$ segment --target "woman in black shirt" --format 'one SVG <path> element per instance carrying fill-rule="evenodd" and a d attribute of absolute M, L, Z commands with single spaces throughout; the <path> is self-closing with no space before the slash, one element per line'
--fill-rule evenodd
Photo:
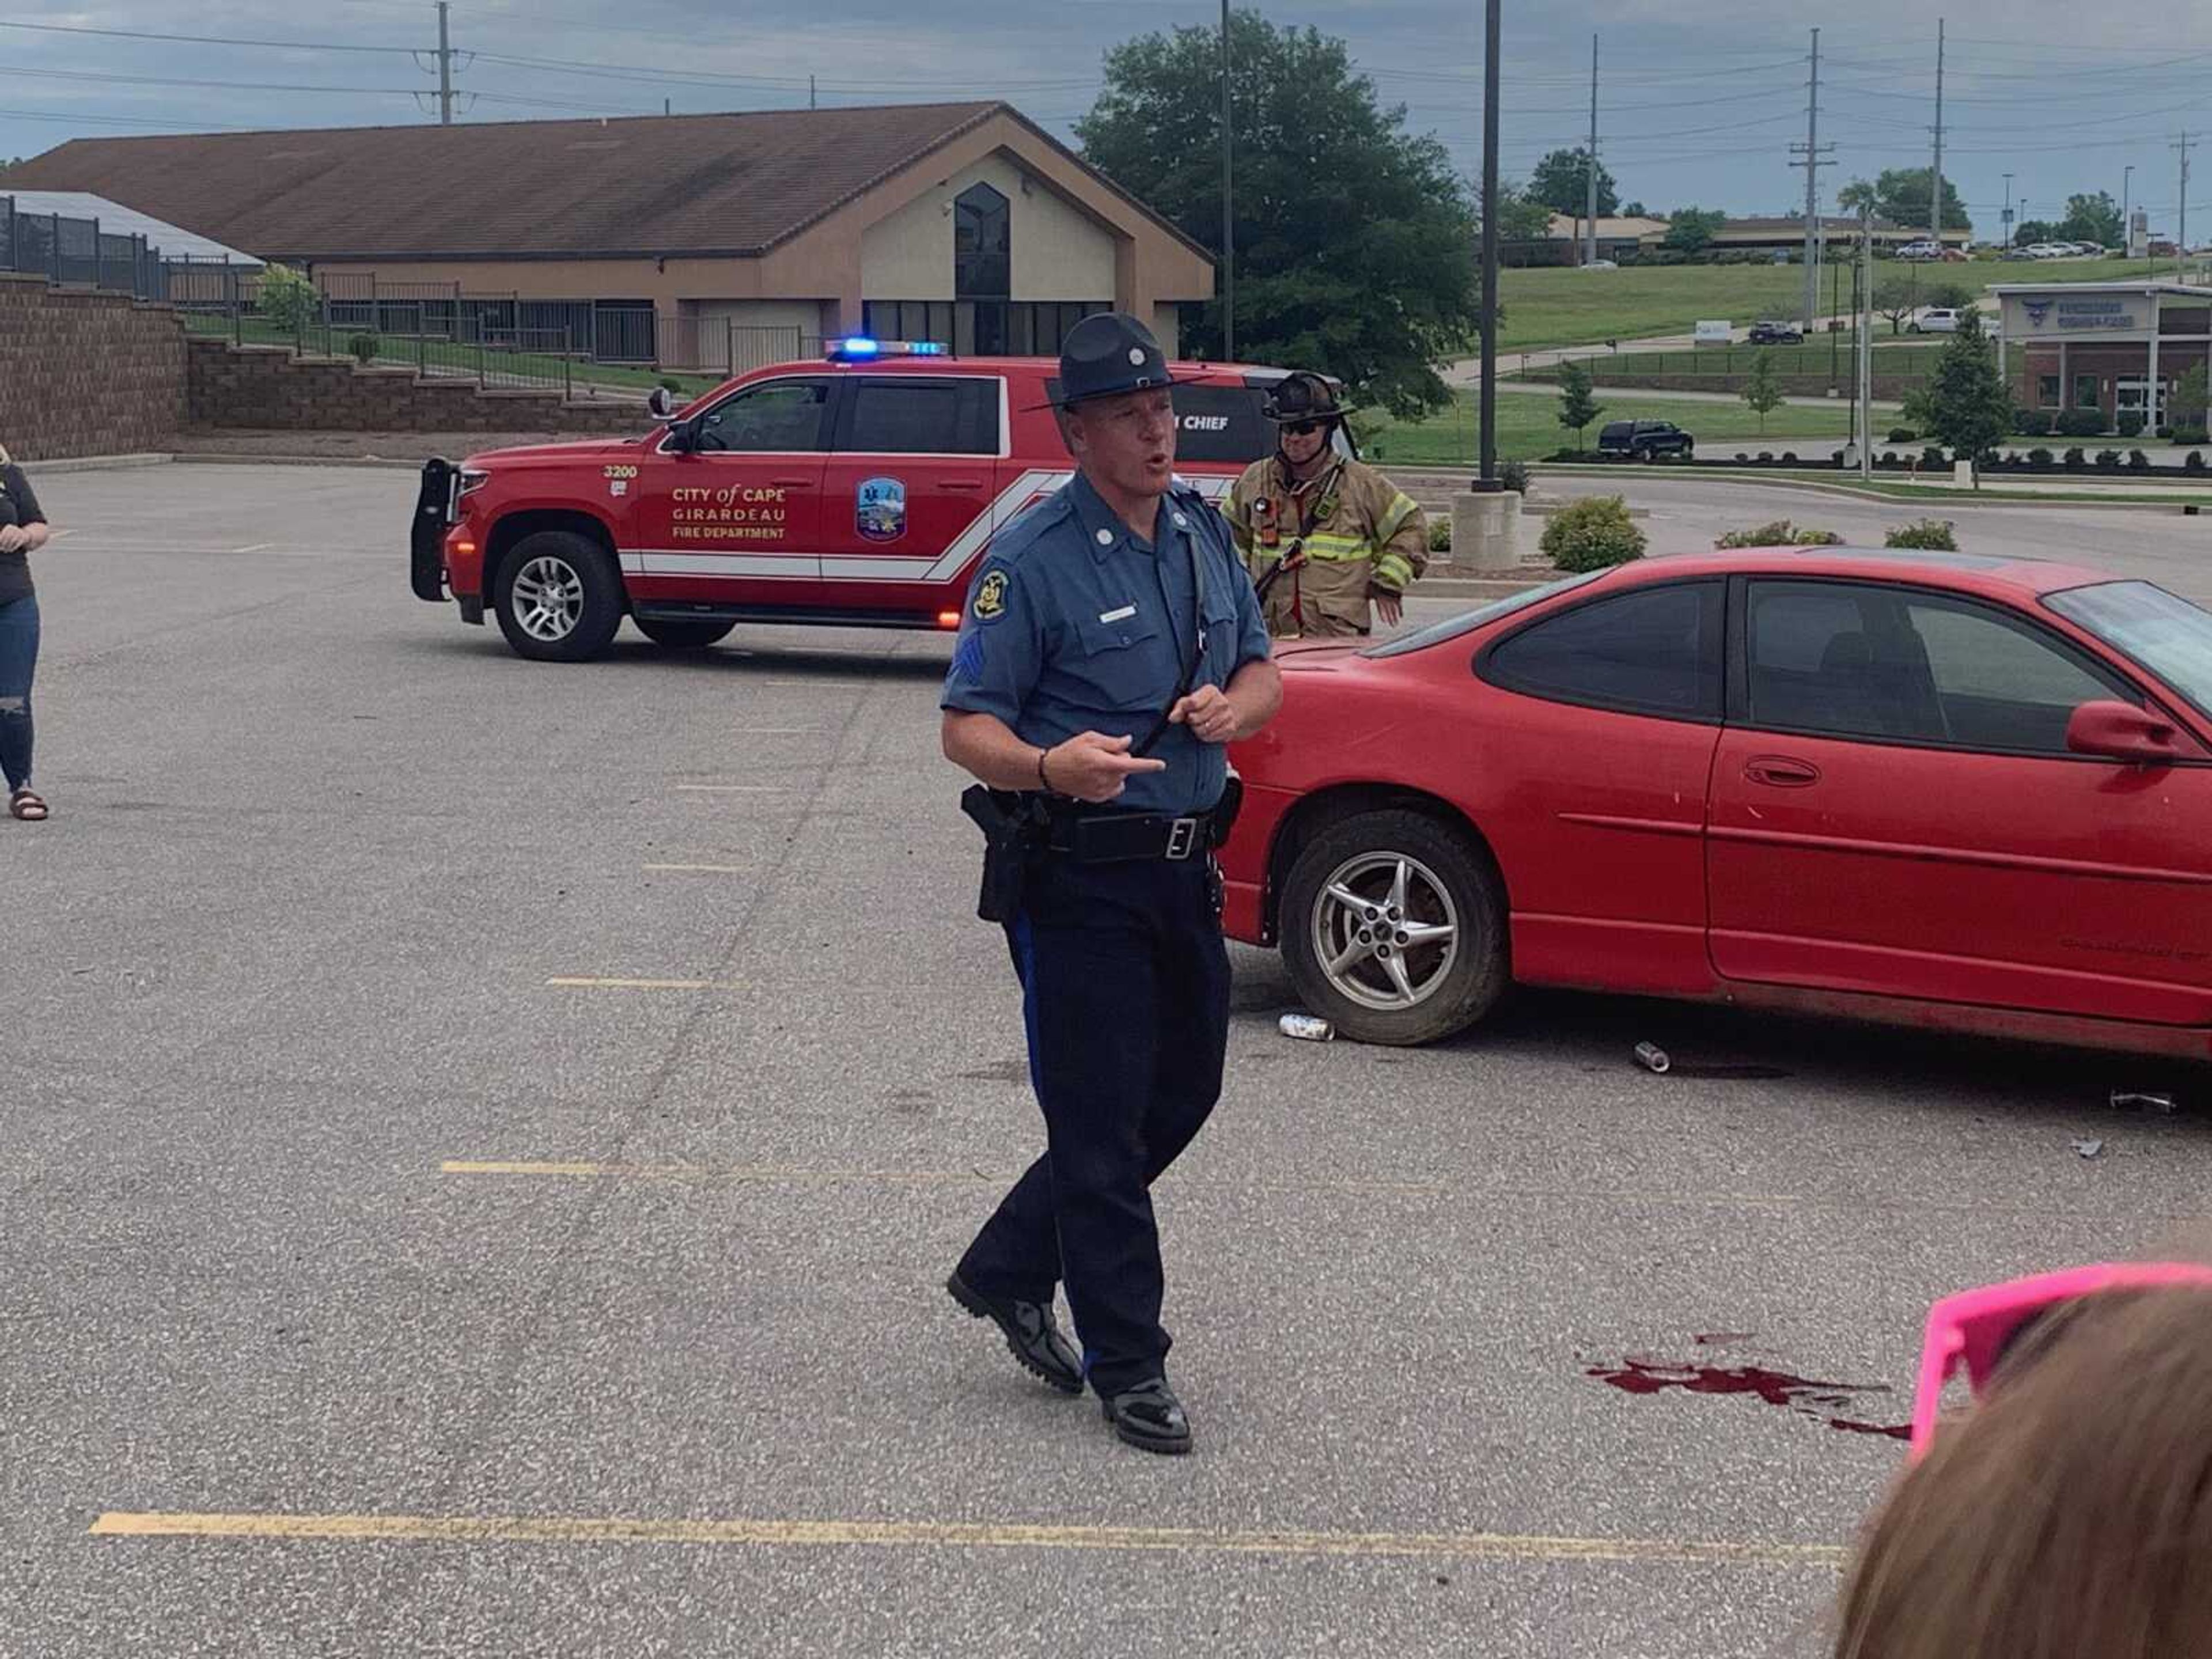
<path fill-rule="evenodd" d="M 5 777 L 9 816 L 21 821 L 42 821 L 49 816 L 47 804 L 30 788 L 33 736 L 31 694 L 40 641 L 40 616 L 28 566 L 28 554 L 43 547 L 50 538 L 46 520 L 24 474 L 0 447 L 0 772 Z"/>

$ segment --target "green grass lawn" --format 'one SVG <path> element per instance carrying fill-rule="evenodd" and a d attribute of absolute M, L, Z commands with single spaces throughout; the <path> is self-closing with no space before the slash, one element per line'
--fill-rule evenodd
<path fill-rule="evenodd" d="M 1851 368 L 1854 335 L 1838 332 L 1832 352 L 1829 335 L 1819 335 L 1802 345 L 1757 348 L 1741 344 L 1661 352 L 1619 352 L 1581 361 L 1601 387 L 1609 377 L 1661 374 L 1724 377 L 1746 375 L 1760 350 L 1769 354 L 1777 374 L 1825 375 L 1833 368 L 1841 385 L 1848 382 Z M 1940 338 L 1900 336 L 1893 343 L 1885 325 L 1878 325 L 1875 343 L 1877 374 L 1928 374 L 1942 346 Z M 1504 376 L 1547 383 L 1559 380 L 1559 368 L 1549 365 L 1520 372 L 1508 357 Z"/>
<path fill-rule="evenodd" d="M 1382 417 L 1359 425 L 1362 453 L 1378 465 L 1472 465 L 1478 455 L 1478 424 L 1474 393 L 1466 389 L 1458 393 L 1453 408 L 1419 422 L 1403 422 Z M 1607 419 L 1638 418 L 1672 421 L 1693 434 L 1708 455 L 1743 448 L 1753 453 L 1772 443 L 1761 438 L 1759 417 L 1745 406 L 1650 396 L 1600 398 L 1603 411 L 1584 435 L 1585 444 L 1595 445 L 1599 428 Z M 1501 459 L 1534 460 L 1574 441 L 1575 434 L 1558 423 L 1556 399 L 1513 392 L 1498 397 L 1498 453 Z M 1775 410 L 1765 419 L 1765 433 L 1792 438 L 1840 438 L 1848 434 L 1849 410 L 1841 407 L 1790 406 Z"/>
<path fill-rule="evenodd" d="M 1802 267 L 1780 265 L 1628 267 L 1612 270 L 1571 268 L 1512 269 L 1501 273 L 1500 298 L 1506 314 L 1499 334 L 1501 352 L 1689 332 L 1697 320 L 1724 318 L 1741 325 L 1765 318 L 1793 318 L 1802 307 Z M 1927 281 L 1978 288 L 1992 283 L 2076 283 L 2172 275 L 2173 260 L 2082 259 L 2044 261 L 1976 260 L 1963 264 L 1902 265 L 1892 261 L 1876 262 L 1876 281 L 1915 270 Z M 1835 294 L 1849 307 L 1850 272 L 1845 269 L 1839 289 L 1826 269 L 1821 274 L 1820 307 L 1826 314 Z"/>

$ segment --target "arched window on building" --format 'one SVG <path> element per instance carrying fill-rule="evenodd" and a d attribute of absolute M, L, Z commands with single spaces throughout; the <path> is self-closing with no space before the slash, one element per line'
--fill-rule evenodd
<path fill-rule="evenodd" d="M 972 333 L 959 349 L 979 355 L 996 355 L 1008 350 L 1007 311 L 1011 290 L 1010 204 L 1007 197 L 988 183 L 978 182 L 962 192 L 955 201 L 955 289 L 961 331 Z"/>

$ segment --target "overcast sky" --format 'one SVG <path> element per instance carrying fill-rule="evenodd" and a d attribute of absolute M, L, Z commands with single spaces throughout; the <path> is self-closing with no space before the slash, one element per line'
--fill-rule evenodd
<path fill-rule="evenodd" d="M 1505 0 L 1502 116 L 1505 174 L 1521 178 L 1549 148 L 1581 143 L 1588 131 L 1591 34 L 1598 34 L 1601 150 L 1627 198 L 1659 209 L 1691 202 L 1740 214 L 1802 211 L 1804 186 L 1788 146 L 1804 141 L 1808 28 L 1822 26 L 1821 139 L 1838 147 L 1820 180 L 1824 208 L 1847 179 L 1929 160 L 1940 0 L 1866 0 L 1850 9 L 1751 0 Z M 690 112 L 805 106 L 811 75 L 822 105 L 1003 96 L 1062 137 L 1097 94 L 1105 49 L 1136 33 L 1218 21 L 1206 0 L 821 0 L 809 5 L 750 0 L 453 0 L 459 120 Z M 313 9 L 270 0 L 202 0 L 186 8 L 134 0 L 0 9 L 0 155 L 32 155 L 79 135 L 399 123 L 434 118 L 435 9 L 420 0 L 328 0 Z M 2122 191 L 2124 167 L 2157 234 L 2171 233 L 2179 198 L 2176 140 L 2186 122 L 2212 123 L 2212 0 L 2128 7 L 2063 0 L 2002 0 L 1953 1 L 1945 80 L 1946 165 L 1984 236 L 1996 236 L 2008 171 L 2014 203 L 2039 218 L 2075 191 Z M 1386 102 L 1406 105 L 1409 126 L 1442 137 L 1470 174 L 1480 169 L 1482 12 L 1477 0 L 1302 0 L 1263 8 L 1273 21 L 1312 25 L 1344 38 Z M 2212 240 L 2212 142 L 2192 156 L 2191 241 Z M 129 38 L 131 33 L 234 38 L 235 43 Z"/>

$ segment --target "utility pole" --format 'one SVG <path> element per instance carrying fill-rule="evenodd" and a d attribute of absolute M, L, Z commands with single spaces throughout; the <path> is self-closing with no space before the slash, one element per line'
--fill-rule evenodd
<path fill-rule="evenodd" d="M 2178 211 L 2179 220 L 2175 241 L 2175 270 L 2178 276 L 2181 268 L 2181 262 L 2187 252 L 2186 223 L 2186 201 L 2190 173 L 2189 156 L 2194 145 L 2185 129 L 2179 135 L 2179 143 L 2169 147 L 2177 150 L 2179 157 Z"/>
<path fill-rule="evenodd" d="M 1481 250 L 1482 271 L 1479 452 L 1480 477 L 1475 487 L 1478 491 L 1497 490 L 1496 421 L 1496 355 L 1498 299 L 1499 186 L 1498 170 L 1500 80 L 1499 65 L 1501 0 L 1487 0 L 1486 29 Z"/>
<path fill-rule="evenodd" d="M 437 52 L 440 83 L 439 103 L 441 125 L 451 125 L 453 121 L 452 52 L 449 41 L 449 0 L 438 0 L 437 7 L 439 42 Z"/>
<path fill-rule="evenodd" d="M 1224 288 L 1224 361 L 1235 362 L 1235 258 L 1233 213 L 1233 143 L 1231 87 L 1231 15 L 1230 0 L 1222 0 L 1220 49 L 1221 68 L 1222 261 Z"/>
<path fill-rule="evenodd" d="M 2009 250 L 2013 244 L 2014 211 L 2012 203 L 2012 183 L 2014 174 L 2008 172 L 2002 174 L 2006 190 L 2006 198 L 2002 216 L 2003 248 Z"/>
<path fill-rule="evenodd" d="M 1872 480 L 1871 401 L 1872 279 L 1871 244 L 1871 204 L 1862 204 L 1857 269 L 1860 294 L 1856 326 L 1856 425 L 1860 439 L 1859 465 L 1862 479 Z"/>
<path fill-rule="evenodd" d="M 2124 166 L 2124 178 L 2122 214 L 2122 245 L 2124 256 L 2132 247 L 2131 229 L 2129 214 L 2133 164 Z"/>
<path fill-rule="evenodd" d="M 809 109 L 813 110 L 817 108 L 817 82 L 816 76 L 811 73 L 809 79 Z"/>
<path fill-rule="evenodd" d="M 1820 28 L 1811 29 L 1811 44 L 1808 139 L 1803 145 L 1791 145 L 1792 153 L 1803 158 L 1791 161 L 1793 167 L 1803 166 L 1807 175 L 1804 248 L 1805 281 L 1804 325 L 1808 332 L 1814 327 L 1818 307 L 1818 266 L 1820 259 L 1817 173 L 1825 162 L 1823 156 L 1835 149 L 1833 144 L 1820 146 L 1817 137 L 1820 51 Z"/>
<path fill-rule="evenodd" d="M 1940 254 L 1942 246 L 1942 233 L 1943 185 L 1942 161 L 1942 101 L 1945 44 L 1945 21 L 1939 16 L 1936 87 L 1936 117 L 1931 186 L 1930 223 L 1932 239 Z"/>
<path fill-rule="evenodd" d="M 1597 238 L 1596 227 L 1598 193 L 1598 35 L 1594 32 L 1592 39 L 1590 127 L 1586 163 L 1586 222 L 1585 265 L 1594 264 L 1597 257 Z"/>

